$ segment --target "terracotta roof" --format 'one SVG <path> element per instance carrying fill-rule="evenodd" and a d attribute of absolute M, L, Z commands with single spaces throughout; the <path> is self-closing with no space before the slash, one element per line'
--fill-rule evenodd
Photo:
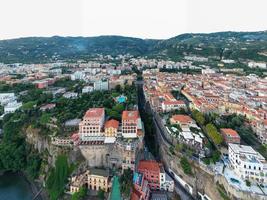
<path fill-rule="evenodd" d="M 234 136 L 235 137 L 239 136 L 237 132 L 235 130 L 228 128 L 223 128 L 219 130 L 222 130 L 220 131 L 228 135 Z"/>
<path fill-rule="evenodd" d="M 107 121 L 106 120 L 105 127 L 106 128 L 110 128 L 110 127 L 118 129 L 119 125 L 119 121 L 112 119 Z"/>
<path fill-rule="evenodd" d="M 172 118 L 173 120 L 178 121 L 182 123 L 188 123 L 193 121 L 193 120 L 190 116 L 186 115 L 173 115 Z"/>
<path fill-rule="evenodd" d="M 92 108 L 88 110 L 85 115 L 86 118 L 99 118 L 103 115 L 105 111 L 104 108 Z"/>
<path fill-rule="evenodd" d="M 141 160 L 138 165 L 138 171 L 148 170 L 149 171 L 160 172 L 160 168 L 159 163 L 153 160 Z"/>
<path fill-rule="evenodd" d="M 71 139 L 75 141 L 79 139 L 79 134 L 77 133 L 73 133 L 71 137 Z"/>
<path fill-rule="evenodd" d="M 139 117 L 139 112 L 137 111 L 123 111 L 122 116 L 122 120 L 137 120 Z"/>
<path fill-rule="evenodd" d="M 140 192 L 134 188 L 133 189 L 131 195 L 130 200 L 140 200 L 141 195 L 142 196 Z"/>
<path fill-rule="evenodd" d="M 178 105 L 185 104 L 184 101 L 180 100 L 177 100 L 173 101 L 163 101 L 163 104 L 168 105 Z"/>

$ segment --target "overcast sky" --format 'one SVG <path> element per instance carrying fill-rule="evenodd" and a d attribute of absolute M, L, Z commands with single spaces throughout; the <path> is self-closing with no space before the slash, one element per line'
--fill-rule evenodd
<path fill-rule="evenodd" d="M 65 36 L 87 36 L 110 35 L 119 35 L 146 38 L 162 39 L 172 37 L 182 33 L 201 32 L 236 31 L 252 31 L 267 30 L 267 0 L 0 0 L 0 39 L 13 38 L 31 36 L 52 36 L 56 35 Z"/>

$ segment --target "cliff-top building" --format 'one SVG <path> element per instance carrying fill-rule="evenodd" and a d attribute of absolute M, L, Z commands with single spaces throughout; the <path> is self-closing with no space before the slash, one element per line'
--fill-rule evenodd
<path fill-rule="evenodd" d="M 102 130 L 104 126 L 105 118 L 105 112 L 104 108 L 92 108 L 87 111 L 79 125 L 79 130 L 80 140 L 83 141 L 104 141 L 104 133 Z"/>

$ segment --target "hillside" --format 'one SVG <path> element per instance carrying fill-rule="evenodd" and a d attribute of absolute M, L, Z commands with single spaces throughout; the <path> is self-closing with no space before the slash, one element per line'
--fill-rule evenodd
<path fill-rule="evenodd" d="M 60 37 L 56 36 L 47 38 L 43 37 L 38 37 L 24 38 L 8 40 L 4 40 L 0 41 L 0 62 L 11 63 L 21 62 L 26 63 L 30 63 L 47 62 L 55 60 L 70 59 L 77 59 L 88 58 L 97 54 L 109 55 L 130 54 L 135 55 L 133 56 L 143 55 L 149 52 L 149 48 L 157 41 L 155 40 L 144 40 L 135 38 L 116 36 L 83 37 Z"/>
<path fill-rule="evenodd" d="M 217 59 L 250 59 L 262 61 L 267 61 L 267 32 L 218 32 L 220 33 L 200 34 L 184 34 L 165 40 L 145 40 L 137 38 L 117 36 L 82 37 L 36 37 L 7 40 L 0 41 L 0 62 L 9 63 L 28 63 L 49 62 L 57 60 L 75 59 L 88 59 L 98 54 L 108 55 L 131 54 L 135 56 L 143 56 L 167 58 L 174 60 L 178 60 L 186 55 L 212 56 Z"/>

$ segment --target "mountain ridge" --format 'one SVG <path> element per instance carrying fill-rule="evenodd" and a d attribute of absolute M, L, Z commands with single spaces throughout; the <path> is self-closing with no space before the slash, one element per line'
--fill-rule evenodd
<path fill-rule="evenodd" d="M 267 31 L 251 32 L 239 32 L 225 31 L 227 32 L 203 33 L 186 33 L 167 39 L 162 40 L 152 39 L 144 39 L 132 37 L 113 35 L 106 35 L 90 37 L 86 37 L 80 36 L 76 37 L 70 36 L 64 37 L 60 36 L 46 37 L 27 37 L 4 40 L 0 40 L 0 62 L 7 63 L 37 63 L 50 62 L 58 60 L 73 60 L 82 59 L 87 60 L 97 54 L 110 55 L 115 56 L 121 54 L 130 54 L 134 56 L 145 56 L 168 59 L 174 60 L 178 60 L 185 55 L 216 56 L 220 58 L 235 59 L 253 59 L 266 61 L 267 57 L 258 54 L 267 51 Z"/>

